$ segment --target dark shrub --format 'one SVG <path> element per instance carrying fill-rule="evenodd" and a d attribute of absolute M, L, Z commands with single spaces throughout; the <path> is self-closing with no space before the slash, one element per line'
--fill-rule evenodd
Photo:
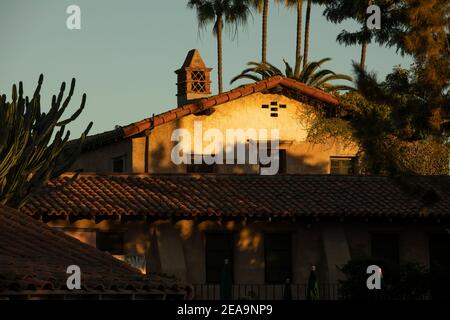
<path fill-rule="evenodd" d="M 428 270 L 420 264 L 407 262 L 399 264 L 390 263 L 380 260 L 366 259 L 350 260 L 346 265 L 342 266 L 340 269 L 344 274 L 347 279 L 340 281 L 341 287 L 341 294 L 344 299 L 359 300 L 413 300 L 422 299 L 426 297 L 429 291 L 430 275 Z M 382 274 L 381 289 L 368 290 L 366 282 L 369 276 L 366 271 L 369 265 L 376 265 L 382 268 Z"/>

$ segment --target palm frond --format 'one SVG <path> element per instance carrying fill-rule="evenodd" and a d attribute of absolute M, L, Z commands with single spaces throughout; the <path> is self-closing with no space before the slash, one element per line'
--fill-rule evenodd
<path fill-rule="evenodd" d="M 355 91 L 356 89 L 354 87 L 345 85 L 334 85 L 326 83 L 322 85 L 321 84 L 320 88 L 327 92 L 346 91 Z"/>
<path fill-rule="evenodd" d="M 235 81 L 245 79 L 249 79 L 256 82 L 263 80 L 254 75 L 250 74 L 246 73 L 248 74 L 240 74 L 232 78 L 232 81 L 231 79 L 230 84 L 234 83 Z"/>
<path fill-rule="evenodd" d="M 343 80 L 352 82 L 353 78 L 347 75 L 342 74 L 338 74 L 332 73 L 334 74 L 330 74 L 318 79 L 317 80 L 314 84 L 309 84 L 312 86 L 319 86 L 325 83 L 330 83 L 328 82 L 334 81 Z"/>
<path fill-rule="evenodd" d="M 328 69 L 323 69 L 325 70 L 321 70 L 313 74 L 310 78 L 308 82 L 309 85 L 313 86 L 317 84 L 320 84 L 323 78 L 324 78 L 331 75 L 332 77 L 336 73 Z"/>
<path fill-rule="evenodd" d="M 293 78 L 295 76 L 292 68 L 287 61 L 283 59 L 283 61 L 285 65 L 285 73 L 286 77 Z"/>
<path fill-rule="evenodd" d="M 328 69 L 318 70 L 323 64 L 331 60 L 330 58 L 325 58 L 318 61 L 308 63 L 305 68 L 301 69 L 301 63 L 302 57 L 298 57 L 296 60 L 296 66 L 294 71 L 290 65 L 286 60 L 282 60 L 285 65 L 285 73 L 272 64 L 251 61 L 247 63 L 248 68 L 244 69 L 241 73 L 233 78 L 230 83 L 233 83 L 240 79 L 249 79 L 254 81 L 258 81 L 278 75 L 288 77 L 304 83 L 308 85 L 329 91 L 350 90 L 355 90 L 352 87 L 344 85 L 333 85 L 328 82 L 338 80 L 352 81 L 352 77 L 344 74 L 337 74 L 333 71 Z"/>
<path fill-rule="evenodd" d="M 307 80 L 315 73 L 317 69 L 321 67 L 322 64 L 331 60 L 331 58 L 325 58 L 318 61 L 310 62 L 306 64 L 306 65 L 301 72 L 299 76 L 299 79 L 303 82 L 307 83 Z"/>

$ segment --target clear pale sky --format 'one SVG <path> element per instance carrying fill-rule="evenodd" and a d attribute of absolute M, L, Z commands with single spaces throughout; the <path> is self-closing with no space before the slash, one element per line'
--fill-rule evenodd
<path fill-rule="evenodd" d="M 0 93 L 10 95 L 12 84 L 23 80 L 26 94 L 32 96 L 40 72 L 45 76 L 42 92 L 43 110 L 47 109 L 52 94 L 57 94 L 62 81 L 68 82 L 74 76 L 77 80 L 76 92 L 69 111 L 74 111 L 81 101 L 81 94 L 85 92 L 88 96 L 86 109 L 77 121 L 70 126 L 72 137 L 78 136 L 90 121 L 94 121 L 93 134 L 112 129 L 117 125 L 125 125 L 167 110 L 176 106 L 176 76 L 173 71 L 180 67 L 188 50 L 198 47 L 206 64 L 216 70 L 216 42 L 211 31 L 212 25 L 199 35 L 195 12 L 186 7 L 187 0 L 0 0 Z M 336 35 L 344 28 L 357 29 L 352 23 L 337 25 L 329 23 L 322 16 L 322 8 L 314 5 L 311 20 L 310 61 L 331 56 L 332 62 L 325 66 L 339 73 L 351 73 L 351 60 L 359 60 L 360 48 L 340 45 L 335 41 Z M 243 69 L 248 61 L 260 61 L 261 16 L 254 13 L 246 28 L 240 31 L 238 38 L 233 41 L 227 34 L 224 38 L 224 89 L 230 89 L 229 80 Z M 283 68 L 282 59 L 293 62 L 295 53 L 296 13 L 272 3 L 269 18 L 268 61 Z M 410 66 L 411 59 L 398 56 L 394 49 L 387 49 L 372 43 L 368 48 L 367 67 L 376 71 L 381 78 L 396 65 Z M 81 7 L 81 30 L 68 30 L 66 26 L 66 8 L 73 3 Z M 213 73 L 213 93 L 217 92 L 217 75 Z"/>

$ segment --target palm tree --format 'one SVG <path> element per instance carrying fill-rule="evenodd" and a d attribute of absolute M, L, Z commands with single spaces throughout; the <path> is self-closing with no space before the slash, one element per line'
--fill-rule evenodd
<path fill-rule="evenodd" d="M 302 58 L 302 25 L 303 5 L 303 1 L 305 0 L 277 0 L 279 3 L 279 1 L 283 1 L 286 7 L 290 8 L 291 7 L 296 7 L 297 11 L 297 27 L 296 48 L 295 61 L 296 61 L 295 65 L 295 69 L 299 69 Z"/>
<path fill-rule="evenodd" d="M 269 0 L 251 0 L 251 4 L 262 14 L 262 57 L 261 62 L 266 64 L 267 60 L 267 48 L 268 18 L 269 4 Z M 303 0 L 274 0 L 278 3 L 283 3 L 287 7 L 297 7 L 297 27 L 296 56 L 295 54 L 296 59 L 301 56 L 302 28 L 302 22 Z"/>
<path fill-rule="evenodd" d="M 284 60 L 285 68 L 284 74 L 280 69 L 269 63 L 248 62 L 249 67 L 236 76 L 231 80 L 231 84 L 240 79 L 249 79 L 254 81 L 258 81 L 275 76 L 284 76 L 306 84 L 307 85 L 321 89 L 328 92 L 333 92 L 343 90 L 354 90 L 354 88 L 346 85 L 335 85 L 330 83 L 331 81 L 340 80 L 352 81 L 352 77 L 342 74 L 337 74 L 331 70 L 327 69 L 319 70 L 323 64 L 331 60 L 331 58 L 325 58 L 315 62 L 310 62 L 306 64 L 305 68 L 295 70 Z"/>
<path fill-rule="evenodd" d="M 368 6 L 372 4 L 372 0 L 359 1 L 349 0 L 322 0 L 321 3 L 326 5 L 324 12 L 324 16 L 330 21 L 334 23 L 340 23 L 347 19 L 355 19 L 361 26 L 360 31 L 354 32 L 350 32 L 343 30 L 337 37 L 337 41 L 346 45 L 353 45 L 357 44 L 361 45 L 360 67 L 364 69 L 365 67 L 367 51 L 367 46 L 371 41 L 374 33 L 366 27 L 366 11 Z"/>
<path fill-rule="evenodd" d="M 203 29 L 210 23 L 214 23 L 213 32 L 217 39 L 218 72 L 218 80 L 219 94 L 223 92 L 222 77 L 222 34 L 224 25 L 228 24 L 234 27 L 234 31 L 237 32 L 237 26 L 246 24 L 249 12 L 248 0 L 188 0 L 188 8 L 192 9 L 196 9 L 199 29 Z"/>
<path fill-rule="evenodd" d="M 267 45 L 268 13 L 268 8 L 269 0 L 251 0 L 251 4 L 257 9 L 259 13 L 262 13 L 262 55 L 261 62 L 265 63 L 267 60 Z"/>
<path fill-rule="evenodd" d="M 312 4 L 312 0 L 308 0 L 307 5 L 306 15 L 305 28 L 304 48 L 303 61 L 303 67 L 304 69 L 308 62 L 309 43 L 310 27 L 310 21 Z"/>
<path fill-rule="evenodd" d="M 306 15 L 305 20 L 305 29 L 304 44 L 303 63 L 303 67 L 305 67 L 308 62 L 309 52 L 310 27 L 311 17 L 312 8 L 312 4 L 320 4 L 318 5 L 337 0 L 308 0 L 307 3 Z"/>

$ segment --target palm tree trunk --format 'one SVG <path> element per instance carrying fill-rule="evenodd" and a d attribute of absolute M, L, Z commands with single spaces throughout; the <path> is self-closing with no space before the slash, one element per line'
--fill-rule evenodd
<path fill-rule="evenodd" d="M 217 16 L 217 46 L 218 66 L 218 86 L 219 94 L 223 93 L 222 74 L 222 16 Z"/>
<path fill-rule="evenodd" d="M 302 16 L 303 4 L 303 0 L 298 0 L 297 3 L 297 32 L 296 51 L 296 55 L 295 59 L 296 63 L 296 66 L 300 66 L 301 61 L 300 58 L 301 54 L 302 54 L 301 50 L 302 42 Z"/>
<path fill-rule="evenodd" d="M 363 41 L 365 42 L 362 44 L 361 52 L 361 56 L 360 65 L 361 69 L 364 69 L 365 67 L 366 57 L 367 45 L 368 45 L 367 41 Z"/>
<path fill-rule="evenodd" d="M 306 15 L 305 28 L 304 50 L 303 61 L 303 67 L 305 67 L 308 62 L 309 41 L 310 25 L 310 18 L 311 14 L 312 0 L 308 0 L 307 7 Z"/>
<path fill-rule="evenodd" d="M 264 0 L 263 14 L 261 15 L 263 16 L 262 23 L 262 63 L 266 63 L 267 61 L 267 55 L 266 57 L 267 49 L 267 39 L 268 19 L 268 0 Z"/>
<path fill-rule="evenodd" d="M 360 68 L 364 70 L 365 67 L 367 50 L 368 42 L 366 41 L 365 40 L 362 44 L 361 50 L 360 67 Z M 367 31 L 367 27 L 365 23 L 363 26 L 364 36 Z M 372 0 L 368 0 L 368 6 L 372 5 Z"/>

